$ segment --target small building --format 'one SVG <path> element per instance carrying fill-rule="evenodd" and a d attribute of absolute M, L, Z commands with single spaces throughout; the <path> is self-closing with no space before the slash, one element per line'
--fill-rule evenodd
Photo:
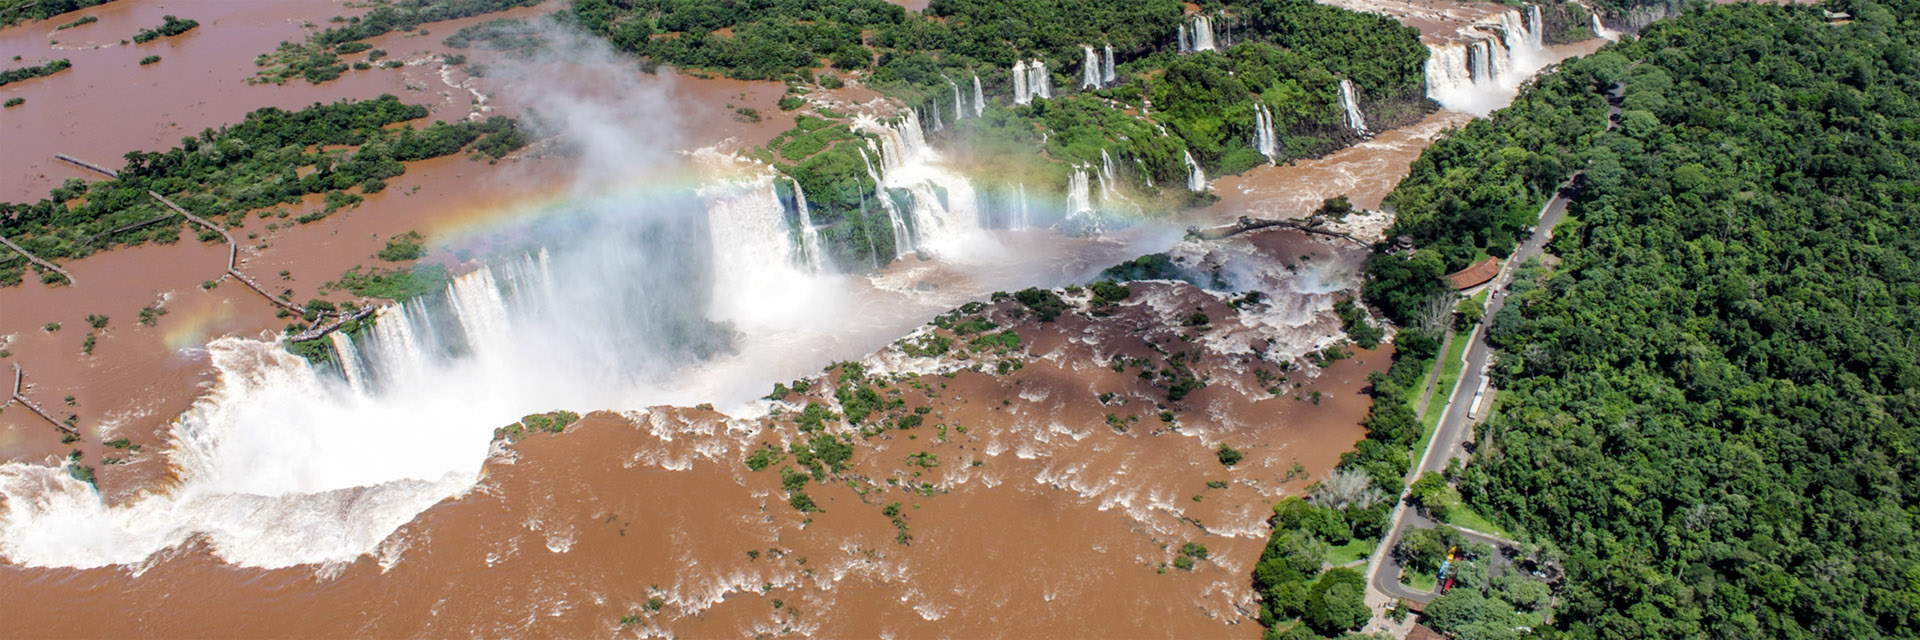
<path fill-rule="evenodd" d="M 1498 258 L 1491 256 L 1480 262 L 1476 263 L 1456 272 L 1445 276 L 1454 290 L 1461 290 L 1472 288 L 1488 282 L 1498 275 L 1500 268 L 1500 262 Z"/>

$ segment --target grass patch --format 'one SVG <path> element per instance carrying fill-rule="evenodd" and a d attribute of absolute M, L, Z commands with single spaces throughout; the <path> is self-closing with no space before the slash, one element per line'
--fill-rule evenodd
<path fill-rule="evenodd" d="M 1422 418 L 1423 430 L 1429 439 L 1443 412 L 1453 391 L 1452 387 L 1459 379 L 1464 367 L 1462 357 L 1472 341 L 1471 332 L 1456 332 L 1452 337 L 1447 351 L 1442 356 L 1441 373 L 1428 401 L 1426 414 Z"/>
<path fill-rule="evenodd" d="M 1426 591 L 1430 592 L 1436 590 L 1438 585 L 1436 574 L 1416 571 L 1403 571 L 1399 579 L 1402 584 L 1419 591 Z"/>
<path fill-rule="evenodd" d="M 1449 511 L 1445 520 L 1448 524 L 1505 537 L 1511 537 L 1509 533 L 1492 522 L 1466 506 L 1464 505 Z"/>
<path fill-rule="evenodd" d="M 1376 546 L 1375 541 L 1371 539 L 1355 539 L 1345 544 L 1331 547 L 1327 557 L 1327 561 L 1331 566 L 1339 567 L 1369 557 Z"/>

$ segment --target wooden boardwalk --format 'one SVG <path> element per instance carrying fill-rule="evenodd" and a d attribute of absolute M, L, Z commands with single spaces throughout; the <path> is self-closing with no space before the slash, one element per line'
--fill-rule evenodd
<path fill-rule="evenodd" d="M 0 244 L 3 244 L 23 256 L 31 262 L 37 265 L 57 273 L 66 279 L 70 285 L 78 284 L 70 273 L 48 261 L 38 257 L 32 254 L 22 247 L 1 235 Z"/>
<path fill-rule="evenodd" d="M 60 422 L 49 413 L 24 396 L 24 371 L 16 362 L 13 366 L 16 376 L 12 393 L 6 404 L 18 404 L 28 409 L 60 430 L 74 436 L 79 436 L 78 431 Z"/>
<path fill-rule="evenodd" d="M 149 195 L 164 205 L 187 219 L 220 235 L 229 246 L 229 260 L 226 273 L 274 304 L 297 314 L 303 315 L 307 312 L 305 308 L 274 296 L 256 281 L 237 269 L 237 244 L 228 232 L 210 221 L 195 215 L 158 193 L 150 190 Z M 337 315 L 337 313 L 330 313 L 326 315 Z"/>
<path fill-rule="evenodd" d="M 78 158 L 64 154 L 55 154 L 58 159 L 101 174 L 111 178 L 117 179 L 119 177 L 116 172 Z"/>

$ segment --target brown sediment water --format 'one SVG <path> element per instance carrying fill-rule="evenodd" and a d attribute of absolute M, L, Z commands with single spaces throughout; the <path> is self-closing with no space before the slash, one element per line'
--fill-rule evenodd
<path fill-rule="evenodd" d="M 1045 325 L 1002 300 L 983 314 L 1021 337 L 1020 353 L 961 361 L 917 358 L 889 345 L 865 361 L 908 410 L 927 408 L 922 426 L 861 438 L 847 473 L 805 489 L 825 511 L 805 516 L 788 505 L 777 468 L 753 473 L 741 461 L 761 441 L 783 446 L 802 437 L 791 418 L 731 418 L 703 409 L 662 408 L 592 416 L 562 435 L 534 435 L 491 456 L 475 488 L 418 514 L 370 554 L 345 565 L 264 570 L 228 565 L 202 536 L 132 568 L 40 569 L 0 563 L 9 627 L 28 634 L 201 636 L 600 635 L 651 633 L 691 637 L 756 635 L 915 636 L 1149 635 L 1255 637 L 1254 602 L 1247 576 L 1263 545 L 1269 505 L 1325 475 L 1361 435 L 1366 374 L 1386 368 L 1388 354 L 1364 351 L 1321 370 L 1279 366 L 1338 334 L 1325 308 L 1363 256 L 1357 247 L 1264 230 L 1217 243 L 1183 243 L 1171 253 L 1267 289 L 1302 268 L 1328 284 L 1237 310 L 1220 295 L 1183 284 L 1137 283 L 1129 301 L 1099 317 L 1072 295 L 1076 311 Z M 278 330 L 272 307 L 232 282 L 204 292 L 197 284 L 218 276 L 226 249 L 184 236 L 180 243 L 114 250 L 68 264 L 89 287 L 0 289 L 0 334 L 29 372 L 30 396 L 52 409 L 69 393 L 89 437 L 79 445 L 110 503 L 125 504 L 140 490 L 165 490 L 171 471 L 158 449 L 168 423 L 212 383 L 204 345 L 211 337 Z M 419 162 L 365 203 L 317 222 L 269 231 L 258 217 L 241 229 L 243 270 L 301 300 L 408 228 L 449 236 L 500 209 L 555 195 L 579 168 L 578 159 L 543 145 L 491 166 L 456 157 Z M 1363 206 L 1376 205 L 1426 143 L 1461 116 L 1440 115 L 1322 159 L 1215 182 L 1225 201 L 1199 216 L 1288 215 L 1301 204 L 1291 194 L 1335 183 Z M 778 84 L 680 78 L 661 81 L 680 109 L 683 144 L 753 145 L 786 128 Z M 355 76 L 424 86 L 408 95 L 433 95 L 436 118 L 466 117 L 478 90 L 501 115 L 526 113 L 499 76 L 471 78 L 429 62 L 391 72 L 354 72 L 315 91 L 353 91 Z M 902 291 L 957 304 L 989 283 L 1022 281 L 987 257 L 987 268 L 906 259 L 883 270 L 856 303 L 898 303 Z M 1005 252 L 1058 252 L 1043 280 L 1094 269 L 1113 247 L 1036 232 L 994 232 Z M 10 408 L 0 414 L 0 453 L 19 461 L 65 454 L 52 427 Z M 1167 381 L 1140 373 L 1171 367 L 1174 353 L 1208 384 L 1177 402 L 1167 400 Z M 129 436 L 144 447 L 129 465 L 100 466 L 106 438 Z M 77 356 L 88 312 L 113 318 L 91 357 Z M 1191 572 L 1167 567 L 1187 541 L 1207 545 L 1210 557 Z M 412 60 L 435 48 L 392 34 L 376 45 Z M 164 299 L 168 313 L 152 328 L 135 325 L 139 307 Z M 236 92 L 227 114 L 182 132 L 239 118 L 255 96 Z M 897 501 L 913 539 L 903 545 L 883 506 Z M 1243 450 L 1247 460 L 1229 470 L 1213 459 L 1220 443 Z M 382 499 L 374 487 L 337 490 L 342 504 Z M 204 26 L 176 40 L 213 36 L 223 22 L 177 10 Z M 785 407 L 834 402 L 824 383 Z M 763 122 L 752 124 L 721 104 L 759 108 Z M 66 175 L 50 174 L 22 192 L 40 193 Z M 112 167 L 115 153 L 70 152 Z M 306 95 L 299 82 L 255 89 Z M 1206 329 L 1183 326 L 1195 311 L 1211 318 Z M 341 6 L 315 1 L 316 23 Z M 172 131 L 134 148 L 165 148 Z M 63 321 L 58 334 L 39 330 L 50 319 Z M 72 616 L 74 610 L 114 611 L 116 615 Z M 452 29 L 434 24 L 435 42 Z"/>
<path fill-rule="evenodd" d="M 224 567 L 200 544 L 170 552 L 141 570 L 36 570 L 0 565 L 15 630 L 54 629 L 78 635 L 604 635 L 624 631 L 695 637 L 755 635 L 1023 636 L 1052 633 L 1255 637 L 1260 631 L 1246 574 L 1262 550 L 1270 503 L 1324 475 L 1361 434 L 1362 380 L 1388 362 L 1383 353 L 1361 353 L 1326 369 L 1286 371 L 1256 350 L 1261 305 L 1235 310 L 1220 296 L 1184 284 L 1135 283 L 1130 299 L 1096 316 L 1082 294 L 1056 322 L 1041 323 L 1010 299 L 987 306 L 977 314 L 1022 337 L 1015 353 L 924 358 L 890 347 L 866 359 L 868 382 L 901 402 L 895 418 L 925 409 L 920 426 L 848 437 L 856 449 L 850 469 L 804 488 L 823 511 L 805 515 L 788 506 L 778 467 L 754 473 L 741 461 L 763 442 L 779 446 L 805 437 L 789 417 L 733 419 L 707 410 L 658 408 L 621 415 L 597 414 L 560 435 L 535 434 L 494 454 L 475 490 L 427 510 L 389 537 L 378 552 L 347 565 L 262 571 Z M 1340 249 L 1269 231 L 1231 240 L 1229 250 L 1339 260 Z M 1171 365 L 1174 353 L 1208 384 L 1180 401 L 1168 401 L 1166 382 L 1137 374 Z M 1168 566 L 1187 542 L 1206 545 L 1210 556 L 1190 572 Z M 844 373 L 816 379 L 813 391 L 786 404 L 833 403 L 829 384 L 848 382 Z M 1247 454 L 1231 469 L 1213 459 L 1223 442 Z M 74 618 L 59 612 L 70 607 L 108 607 L 118 615 Z M 1212 318 L 1208 328 L 1183 327 L 1179 320 L 1198 309 Z M 911 538 L 903 543 L 884 508 L 893 502 Z M 1023 365 L 1003 374 L 994 365 L 1003 358 Z M 275 616 L 230 615 L 235 611 L 277 611 Z"/>
<path fill-rule="evenodd" d="M 1200 212 L 1204 220 L 1226 223 L 1242 215 L 1269 218 L 1289 218 L 1305 216 L 1320 206 L 1323 200 L 1345 194 L 1356 208 L 1376 209 L 1426 147 L 1447 131 L 1471 121 L 1471 115 L 1438 110 L 1412 126 L 1383 132 L 1372 138 L 1319 158 L 1296 160 L 1283 165 L 1257 167 L 1239 175 L 1220 177 L 1211 184 L 1220 201 Z"/>
<path fill-rule="evenodd" d="M 435 36 L 393 33 L 369 41 L 409 65 L 397 70 L 352 71 L 326 84 L 247 85 L 255 54 L 270 52 L 279 41 L 304 38 L 303 22 L 324 24 L 328 16 L 358 11 L 339 2 L 309 0 L 295 3 L 214 3 L 170 10 L 155 3 L 117 2 L 56 19 L 0 31 L 0 53 L 73 59 L 74 67 L 53 76 L 9 85 L 0 92 L 30 98 L 0 121 L 9 152 L 0 161 L 20 163 L 0 190 L 0 198 L 30 202 L 64 179 L 101 177 L 54 158 L 62 152 L 113 168 L 129 149 L 159 150 L 175 145 L 178 137 L 238 120 L 244 113 L 266 105 L 294 109 L 313 103 L 394 93 L 407 102 L 428 104 L 432 119 L 459 119 L 473 112 L 471 92 L 498 90 L 439 63 L 433 52 L 452 52 L 439 41 L 458 27 L 500 17 L 537 18 L 544 6 L 427 25 Z M 27 396 L 59 417 L 74 416 L 84 438 L 70 446 L 25 408 L 0 412 L 0 459 L 36 461 L 77 448 L 97 471 L 104 494 L 114 503 L 153 486 L 168 473 L 157 454 L 169 422 L 202 394 L 212 375 L 202 345 L 216 336 L 275 333 L 289 321 L 231 279 L 209 292 L 200 283 L 222 279 L 225 246 L 199 243 L 189 227 L 178 244 L 122 248 L 63 263 L 85 286 L 49 286 L 34 282 L 0 290 L 0 342 L 28 372 Z M 578 168 L 578 160 L 544 153 L 535 148 L 493 165 L 456 155 L 414 163 L 384 191 L 313 224 L 294 224 L 291 219 L 319 207 L 316 196 L 276 217 L 252 215 L 231 233 L 241 245 L 238 268 L 272 291 L 290 291 L 297 302 L 324 295 L 338 301 L 351 296 L 321 291 L 321 286 L 356 265 L 384 266 L 373 256 L 391 236 L 415 229 L 432 236 L 551 198 Z M 689 78 L 666 73 L 646 79 L 671 101 L 684 104 L 741 103 L 771 114 L 783 87 L 776 83 Z M 777 116 L 748 124 L 727 111 L 682 109 L 681 128 L 688 144 L 760 144 L 786 127 Z M 160 22 L 163 12 L 201 21 L 201 26 L 185 34 L 131 47 L 118 45 L 118 38 Z M 110 318 L 91 356 L 80 353 L 89 313 Z M 81 14 L 99 16 L 100 22 L 56 32 L 53 27 Z M 143 306 L 167 310 L 151 328 L 136 324 Z M 130 455 L 100 443 L 124 437 L 143 449 Z M 503 115 L 522 115 L 525 102 L 491 101 Z M 495 61 L 500 54 L 478 50 L 465 52 L 476 62 Z M 138 56 L 162 55 L 159 65 L 139 67 Z M 108 456 L 132 460 L 130 465 L 102 465 Z M 63 324 L 57 333 L 40 330 L 50 321 Z"/>

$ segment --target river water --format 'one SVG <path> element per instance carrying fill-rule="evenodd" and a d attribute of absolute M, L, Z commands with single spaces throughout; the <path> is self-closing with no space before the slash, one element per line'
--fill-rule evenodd
<path fill-rule="evenodd" d="M 383 378 L 367 383 L 304 365 L 255 335 L 279 327 L 268 306 L 232 282 L 204 292 L 197 284 L 218 275 L 222 247 L 192 242 L 114 250 L 68 264 L 81 286 L 0 289 L 0 327 L 38 402 L 79 417 L 86 460 L 121 454 L 97 443 L 128 436 L 146 449 L 101 472 L 102 498 L 38 460 L 66 453 L 45 424 L 17 409 L 0 413 L 0 448 L 17 464 L 0 465 L 0 575 L 14 627 L 84 635 L 604 635 L 626 631 L 665 635 L 826 634 L 838 635 L 1259 634 L 1246 577 L 1263 544 L 1266 506 L 1323 476 L 1360 435 L 1366 373 L 1386 367 L 1387 354 L 1363 352 L 1323 369 L 1282 370 L 1339 335 L 1328 309 L 1358 282 L 1359 248 L 1272 230 L 1216 243 L 1177 243 L 1182 225 L 1301 213 L 1334 194 L 1373 208 L 1433 137 L 1467 118 L 1447 111 L 1328 156 L 1214 181 L 1223 202 L 1171 225 L 1139 225 L 1084 239 L 1041 230 L 981 230 L 961 252 L 903 260 L 872 276 L 809 273 L 778 255 L 732 260 L 714 225 L 753 214 L 758 167 L 728 160 L 718 184 L 707 158 L 770 139 L 781 125 L 742 122 L 714 104 L 770 107 L 779 85 L 682 78 L 613 84 L 591 69 L 552 82 L 591 107 L 565 116 L 599 124 L 611 113 L 652 124 L 575 129 L 576 146 L 533 149 L 495 167 L 453 157 L 419 163 L 356 211 L 273 232 L 250 220 L 243 269 L 306 296 L 408 228 L 445 241 L 433 258 L 467 273 L 436 309 L 398 309 L 381 324 L 437 334 L 370 338 L 364 355 Z M 102 22 L 49 35 L 58 20 L 0 32 L 0 51 L 73 57 L 76 68 L 25 87 L 37 126 L 5 132 L 25 142 L 5 197 L 30 198 L 77 171 L 49 160 L 58 151 L 111 163 L 124 148 L 151 148 L 258 107 L 409 91 L 433 96 L 435 118 L 466 117 L 478 90 L 499 113 L 518 114 L 536 99 L 426 63 L 321 85 L 245 86 L 253 55 L 344 6 L 320 1 L 267 8 L 233 2 L 199 14 L 200 30 L 148 46 L 172 66 L 158 103 L 115 96 L 138 84 L 111 35 L 158 22 L 159 5 L 121 2 L 96 11 Z M 829 361 L 862 359 L 926 424 L 858 441 L 846 480 L 808 490 L 825 511 L 807 516 L 789 507 L 774 471 L 750 472 L 739 461 L 760 441 L 781 445 L 802 438 L 783 406 L 755 400 L 773 383 L 817 374 Z M 1083 282 L 1108 264 L 1171 247 L 1225 287 L 1148 282 L 1106 316 L 1085 309 L 1044 325 L 1001 301 L 984 315 L 1021 336 L 1020 368 L 1004 375 L 906 355 L 891 343 L 939 312 L 996 291 Z M 532 411 L 606 409 L 560 436 L 539 435 L 509 447 L 489 443 L 493 429 Z M 1132 361 L 1171 367 L 1177 353 L 1208 385 L 1177 403 Z M 76 356 L 88 312 L 114 317 L 93 357 Z M 1207 544 L 1211 559 L 1190 572 L 1166 567 L 1184 542 Z M 530 239 L 555 240 L 502 263 L 468 256 Z M 422 60 L 429 46 L 391 35 L 375 45 Z M 880 505 L 898 501 L 913 538 L 903 545 Z M 155 328 L 134 325 L 139 307 L 159 302 L 171 311 Z M 1212 459 L 1220 443 L 1248 452 L 1232 470 Z M 1226 302 L 1243 289 L 1267 292 L 1269 300 L 1237 309 Z M 161 113 L 168 130 L 124 113 L 131 103 Z M 1213 319 L 1205 329 L 1182 326 L 1197 311 Z M 939 456 L 937 467 L 907 464 L 921 452 Z"/>

